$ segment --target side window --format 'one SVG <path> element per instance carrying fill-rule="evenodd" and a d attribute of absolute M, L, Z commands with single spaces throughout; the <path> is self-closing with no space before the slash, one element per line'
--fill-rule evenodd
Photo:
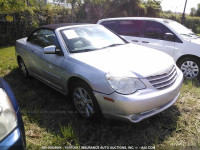
<path fill-rule="evenodd" d="M 117 33 L 116 27 L 117 25 L 117 21 L 107 21 L 103 22 L 100 24 L 107 28 L 111 30 L 112 31 L 113 31 Z"/>
<path fill-rule="evenodd" d="M 128 36 L 132 36 L 139 37 L 140 35 L 140 33 L 142 25 L 142 21 L 138 20 L 122 20 L 124 21 L 120 21 L 118 25 L 118 34 Z"/>
<path fill-rule="evenodd" d="M 60 48 L 60 46 L 56 36 L 54 32 L 50 30 L 45 29 L 41 29 L 32 34 L 32 36 L 30 37 L 28 41 L 34 44 L 44 48 L 44 47 L 54 45 L 58 48 Z"/>
<path fill-rule="evenodd" d="M 36 41 L 38 33 L 39 33 L 39 30 L 35 31 L 28 39 L 28 43 L 29 42 L 37 45 L 37 41 Z"/>
<path fill-rule="evenodd" d="M 144 37 L 147 38 L 157 39 L 161 40 L 165 40 L 165 34 L 167 33 L 171 33 L 173 34 L 169 29 L 160 23 L 152 21 L 146 21 L 146 23 L 144 29 Z"/>

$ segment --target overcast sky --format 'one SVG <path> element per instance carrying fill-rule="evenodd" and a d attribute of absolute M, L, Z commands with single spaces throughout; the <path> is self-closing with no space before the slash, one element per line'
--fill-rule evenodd
<path fill-rule="evenodd" d="M 185 3 L 185 0 L 160 0 L 161 2 L 162 10 L 165 11 L 171 10 L 173 12 L 183 12 Z M 197 8 L 197 4 L 199 4 L 200 2 L 200 0 L 187 0 L 186 13 L 188 13 L 189 14 L 192 7 L 193 7 Z"/>

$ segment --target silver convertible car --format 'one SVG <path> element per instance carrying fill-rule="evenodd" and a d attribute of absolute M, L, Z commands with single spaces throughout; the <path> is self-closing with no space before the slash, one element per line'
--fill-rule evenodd
<path fill-rule="evenodd" d="M 88 119 L 95 118 L 102 114 L 106 117 L 112 117 L 136 123 L 146 118 L 156 114 L 170 107 L 178 98 L 182 84 L 183 78 L 182 72 L 178 68 L 171 57 L 159 51 L 137 45 L 131 44 L 126 41 L 114 33 L 100 25 L 86 24 L 55 24 L 53 25 L 46 25 L 41 27 L 36 30 L 27 38 L 20 39 L 16 41 L 16 53 L 17 61 L 22 72 L 26 76 L 33 76 L 55 89 L 65 94 L 69 94 L 77 110 L 81 116 Z"/>

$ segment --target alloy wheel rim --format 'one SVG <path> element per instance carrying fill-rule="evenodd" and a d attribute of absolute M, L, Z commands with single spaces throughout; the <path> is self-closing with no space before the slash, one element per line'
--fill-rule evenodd
<path fill-rule="evenodd" d="M 92 100 L 90 96 L 86 90 L 80 87 L 79 87 L 75 89 L 73 95 L 74 103 L 78 111 L 82 116 L 86 118 L 90 118 L 94 113 L 94 106 Z"/>
<path fill-rule="evenodd" d="M 197 77 L 199 73 L 199 68 L 197 64 L 195 62 L 191 61 L 186 61 L 181 65 L 181 69 L 185 78 L 190 79 L 192 79 Z"/>

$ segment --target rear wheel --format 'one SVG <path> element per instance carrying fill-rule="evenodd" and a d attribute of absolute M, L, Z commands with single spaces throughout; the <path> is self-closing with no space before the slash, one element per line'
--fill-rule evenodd
<path fill-rule="evenodd" d="M 184 78 L 189 79 L 193 79 L 198 78 L 199 80 L 200 74 L 200 62 L 197 58 L 193 57 L 188 57 L 181 59 L 177 64 L 178 66 L 181 70 L 183 72 Z"/>
<path fill-rule="evenodd" d="M 23 75 L 24 77 L 29 78 L 29 75 L 26 67 L 24 62 L 22 58 L 21 57 L 18 61 L 20 71 Z"/>
<path fill-rule="evenodd" d="M 71 97 L 75 106 L 76 109 L 81 116 L 87 119 L 93 119 L 100 116 L 100 108 L 94 95 L 91 88 L 85 83 L 81 81 L 79 81 L 74 84 L 72 88 Z"/>

